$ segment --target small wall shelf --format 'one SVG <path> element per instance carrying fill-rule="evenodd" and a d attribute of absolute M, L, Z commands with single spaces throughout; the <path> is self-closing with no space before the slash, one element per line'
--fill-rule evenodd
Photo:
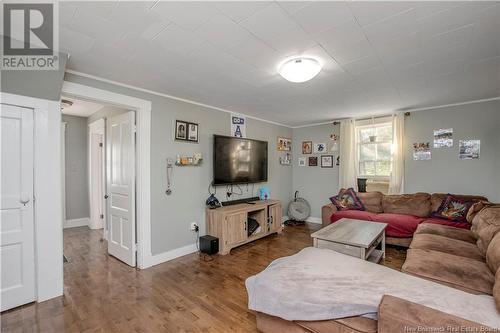
<path fill-rule="evenodd" d="M 194 162 L 190 162 L 189 164 L 189 162 L 184 164 L 185 163 L 177 163 L 176 161 L 175 165 L 178 166 L 201 166 L 201 159 L 199 162 L 195 164 Z"/>
<path fill-rule="evenodd" d="M 178 155 L 175 164 L 177 166 L 200 166 L 202 163 L 203 158 L 202 158 L 201 154 L 195 154 L 192 156 L 182 156 Z"/>

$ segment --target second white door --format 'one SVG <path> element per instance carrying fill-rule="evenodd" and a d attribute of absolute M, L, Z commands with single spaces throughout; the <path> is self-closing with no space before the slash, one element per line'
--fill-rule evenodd
<path fill-rule="evenodd" d="M 107 119 L 106 132 L 107 150 L 106 157 L 107 185 L 108 239 L 108 253 L 131 266 L 136 266 L 136 230 L 135 207 L 135 112 L 129 112 Z"/>
<path fill-rule="evenodd" d="M 0 311 L 2 311 L 34 301 L 35 297 L 34 231 L 33 178 L 33 110 L 15 106 L 0 104 L 0 150 L 1 154 L 0 211 Z"/>

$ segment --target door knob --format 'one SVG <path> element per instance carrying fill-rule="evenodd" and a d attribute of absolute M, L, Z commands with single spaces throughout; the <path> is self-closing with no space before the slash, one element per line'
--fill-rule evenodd
<path fill-rule="evenodd" d="M 26 205 L 30 200 L 30 198 L 28 194 L 24 193 L 22 193 L 20 199 L 20 201 L 25 207 Z"/>
<path fill-rule="evenodd" d="M 104 195 L 104 199 L 108 199 L 110 197 L 107 195 L 108 194 Z"/>

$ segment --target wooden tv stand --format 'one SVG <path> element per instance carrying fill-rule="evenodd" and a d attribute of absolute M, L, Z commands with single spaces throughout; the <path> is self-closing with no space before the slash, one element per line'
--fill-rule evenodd
<path fill-rule="evenodd" d="M 253 204 L 245 203 L 222 207 L 214 209 L 206 208 L 206 218 L 207 234 L 214 236 L 219 238 L 219 254 L 224 255 L 229 254 L 231 249 L 274 233 L 282 233 L 282 227 L 281 223 L 282 215 L 282 206 L 280 201 L 276 200 L 261 200 L 259 201 L 254 201 Z M 247 218 L 250 217 L 256 219 L 260 226 L 258 230 L 248 237 L 247 226 Z"/>

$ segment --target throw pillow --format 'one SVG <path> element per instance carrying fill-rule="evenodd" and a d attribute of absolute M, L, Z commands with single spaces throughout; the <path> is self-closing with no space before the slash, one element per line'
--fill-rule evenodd
<path fill-rule="evenodd" d="M 493 204 L 486 201 L 474 201 L 473 205 L 472 205 L 467 214 L 466 219 L 471 225 L 474 218 L 483 208 L 493 205 Z"/>
<path fill-rule="evenodd" d="M 346 210 L 365 210 L 365 207 L 356 194 L 353 188 L 347 189 L 341 189 L 338 195 L 330 198 L 331 202 L 336 206 L 339 211 Z"/>
<path fill-rule="evenodd" d="M 467 222 L 467 215 L 471 207 L 476 201 L 470 201 L 464 200 L 457 198 L 448 193 L 437 210 L 431 214 L 434 217 L 450 220 L 456 222 Z"/>

